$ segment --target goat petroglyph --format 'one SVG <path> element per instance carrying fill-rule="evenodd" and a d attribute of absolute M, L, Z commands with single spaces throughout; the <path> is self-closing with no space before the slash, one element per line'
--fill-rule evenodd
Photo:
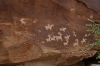
<path fill-rule="evenodd" d="M 51 37 L 51 41 L 55 41 L 56 40 L 56 36 L 53 35 L 53 37 Z"/>
<path fill-rule="evenodd" d="M 78 46 L 79 42 L 79 40 L 77 39 L 75 39 L 75 43 L 73 43 L 74 46 Z"/>
<path fill-rule="evenodd" d="M 76 37 L 77 37 L 76 33 L 77 32 L 73 31 L 73 36 Z"/>
<path fill-rule="evenodd" d="M 64 41 L 64 45 L 68 45 L 69 40 L 70 36 L 71 35 L 68 35 L 64 37 L 66 41 L 65 43 Z"/>
<path fill-rule="evenodd" d="M 89 32 L 88 36 L 92 35 L 90 34 Z"/>
<path fill-rule="evenodd" d="M 81 42 L 82 44 L 87 42 L 85 41 L 88 39 L 84 38 L 83 38 Z"/>
<path fill-rule="evenodd" d="M 23 23 L 25 26 L 26 22 L 25 20 L 27 19 L 23 18 L 20 20 L 22 25 Z"/>
<path fill-rule="evenodd" d="M 51 42 L 51 35 L 48 35 L 48 38 L 46 40 L 47 42 Z"/>
<path fill-rule="evenodd" d="M 26 22 L 30 21 L 29 22 L 37 23 L 38 20 L 35 18 L 36 19 L 26 18 L 22 18 L 20 19 L 21 23 L 21 24 L 26 25 Z"/>
<path fill-rule="evenodd" d="M 61 31 L 65 32 L 66 28 L 67 27 L 63 27 L 59 29 L 61 30 L 59 31 Z"/>
<path fill-rule="evenodd" d="M 60 36 L 56 36 L 57 43 L 59 40 L 63 41 L 62 36 L 62 35 L 59 31 L 58 34 Z"/>
<path fill-rule="evenodd" d="M 45 29 L 48 30 L 52 31 L 52 27 L 54 27 L 53 23 L 52 25 L 48 24 L 49 25 L 45 26 Z"/>
<path fill-rule="evenodd" d="M 59 40 L 62 41 L 63 41 L 62 35 L 59 31 L 58 34 L 59 36 L 52 35 L 54 36 L 49 35 L 47 36 L 48 38 L 46 40 L 47 42 L 56 41 L 58 42 Z"/>

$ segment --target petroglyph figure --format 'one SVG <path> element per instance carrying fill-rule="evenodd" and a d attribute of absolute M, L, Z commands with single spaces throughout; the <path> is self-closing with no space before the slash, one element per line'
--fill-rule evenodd
<path fill-rule="evenodd" d="M 73 32 L 73 36 L 76 37 L 78 36 L 76 34 L 74 30 Z"/>
<path fill-rule="evenodd" d="M 75 43 L 73 43 L 74 46 L 78 46 L 79 42 L 79 40 L 77 39 L 75 39 Z"/>
<path fill-rule="evenodd" d="M 86 35 L 85 33 L 85 37 L 88 37 L 87 33 Z"/>
<path fill-rule="evenodd" d="M 26 24 L 25 19 L 26 18 L 23 18 L 19 21 L 21 21 L 21 23 L 25 25 Z"/>
<path fill-rule="evenodd" d="M 72 8 L 71 7 L 70 11 L 74 11 L 76 9 Z"/>
<path fill-rule="evenodd" d="M 51 42 L 51 35 L 48 35 L 48 38 L 46 40 L 47 42 Z"/>
<path fill-rule="evenodd" d="M 61 31 L 65 32 L 66 28 L 67 27 L 63 27 L 59 29 L 61 30 L 59 31 Z"/>
<path fill-rule="evenodd" d="M 83 38 L 81 42 L 82 44 L 87 42 L 85 41 L 88 39 Z"/>
<path fill-rule="evenodd" d="M 59 31 L 58 34 L 60 36 L 56 36 L 57 43 L 59 40 L 63 41 L 62 36 L 62 35 Z"/>
<path fill-rule="evenodd" d="M 71 35 L 68 35 L 64 37 L 66 41 L 64 44 L 64 45 L 68 45 L 69 40 L 70 36 Z"/>
<path fill-rule="evenodd" d="M 56 36 L 52 36 L 54 37 L 51 37 L 51 41 L 55 41 L 56 40 Z"/>
<path fill-rule="evenodd" d="M 48 30 L 52 31 L 52 27 L 54 27 L 53 23 L 52 25 L 48 24 L 49 25 L 45 26 L 46 30 Z"/>
<path fill-rule="evenodd" d="M 62 35 L 59 31 L 58 34 L 59 36 L 52 35 L 54 36 L 49 35 L 47 36 L 48 38 L 46 40 L 47 42 L 56 41 L 58 42 L 59 40 L 63 41 L 62 36 Z"/>

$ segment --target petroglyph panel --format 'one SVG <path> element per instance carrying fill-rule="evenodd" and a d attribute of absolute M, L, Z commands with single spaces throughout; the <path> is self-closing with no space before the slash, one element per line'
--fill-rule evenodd
<path fill-rule="evenodd" d="M 44 31 L 48 33 L 47 34 L 45 41 L 49 44 L 53 44 L 54 43 L 59 44 L 60 42 L 60 45 L 66 46 L 70 46 L 71 45 L 75 47 L 80 45 L 78 44 L 84 44 L 85 43 L 86 45 L 86 40 L 88 39 L 85 39 L 91 35 L 88 33 L 85 34 L 80 37 L 86 37 L 84 38 L 80 38 L 83 40 L 78 39 L 79 35 L 78 33 L 77 35 L 77 31 L 73 31 L 72 29 L 72 31 L 68 31 L 68 26 L 63 26 L 65 27 L 59 26 L 59 27 L 55 24 L 48 24 L 50 23 L 44 25 L 47 25 L 45 26 L 44 27 L 46 31 Z M 66 25 L 67 25 L 67 24 L 66 23 Z M 42 32 L 41 31 L 41 33 L 42 33 Z"/>

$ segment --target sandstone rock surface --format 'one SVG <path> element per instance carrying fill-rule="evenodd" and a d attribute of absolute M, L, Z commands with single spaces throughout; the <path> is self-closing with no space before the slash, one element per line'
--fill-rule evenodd
<path fill-rule="evenodd" d="M 99 0 L 93 1 L 95 0 L 91 0 L 91 2 L 86 0 L 0 0 L 0 64 L 13 63 L 22 63 L 27 62 L 31 63 L 31 65 L 29 65 L 26 63 L 24 64 L 27 64 L 23 66 L 43 66 L 54 66 L 62 64 L 67 65 L 71 65 L 76 63 L 80 61 L 85 58 L 92 57 L 96 52 L 96 50 L 91 50 L 91 47 L 87 47 L 85 46 L 95 41 L 95 35 L 85 30 L 90 29 L 92 28 L 86 27 L 86 24 L 92 24 L 95 22 L 96 22 L 100 23 L 100 19 L 99 12 L 100 8 L 99 7 L 100 2 Z M 95 5 L 92 4 L 96 3 L 95 4 Z"/>

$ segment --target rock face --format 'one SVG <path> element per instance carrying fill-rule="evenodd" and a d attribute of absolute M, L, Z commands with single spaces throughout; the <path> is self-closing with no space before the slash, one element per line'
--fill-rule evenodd
<path fill-rule="evenodd" d="M 99 8 L 99 4 L 100 4 L 99 0 L 92 2 L 95 0 L 91 0 L 91 2 L 86 0 L 0 0 L 0 64 L 13 63 L 27 62 L 23 65 L 26 66 L 54 66 L 63 64 L 66 65 L 71 65 L 76 63 L 79 61 L 80 61 L 85 58 L 92 57 L 96 52 L 95 50 L 91 50 L 91 47 L 87 47 L 85 46 L 91 43 L 95 40 L 95 38 L 94 34 L 87 32 L 86 30 L 92 28 L 86 27 L 86 24 L 91 24 L 89 23 L 97 22 L 99 23 L 100 16 L 99 15 L 99 10 L 96 10 Z M 92 3 L 98 3 L 97 5 L 93 5 Z"/>

